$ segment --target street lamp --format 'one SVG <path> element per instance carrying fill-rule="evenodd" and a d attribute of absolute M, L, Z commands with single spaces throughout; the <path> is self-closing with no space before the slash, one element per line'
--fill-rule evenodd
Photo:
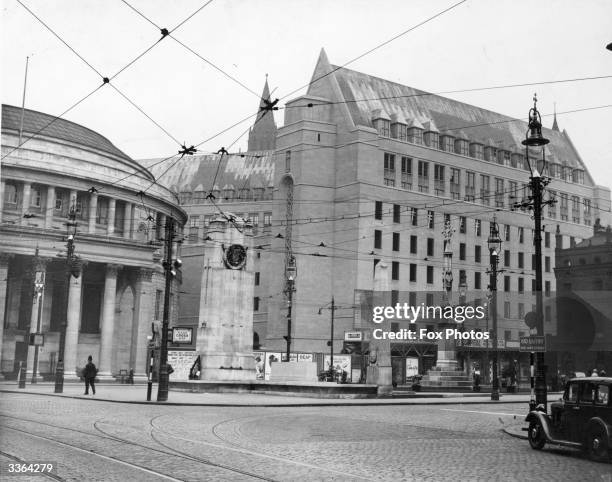
<path fill-rule="evenodd" d="M 38 248 L 36 248 L 35 261 L 34 260 L 35 268 L 35 292 L 37 311 L 37 320 L 36 333 L 30 343 L 34 342 L 34 357 L 32 371 L 32 384 L 37 384 L 37 371 L 39 351 L 39 342 L 38 338 L 41 330 L 41 323 L 43 298 L 45 285 L 45 276 L 44 265 L 38 254 Z"/>
<path fill-rule="evenodd" d="M 63 360 L 65 348 L 67 324 L 69 296 L 70 285 L 72 276 L 78 278 L 80 274 L 81 263 L 74 254 L 75 249 L 74 244 L 74 240 L 77 233 L 76 210 L 75 204 L 70 206 L 67 227 L 67 244 L 66 267 L 66 277 L 67 275 L 64 304 L 65 310 L 62 319 L 60 337 L 58 362 L 56 368 L 56 372 L 54 393 L 63 393 L 64 375 L 64 364 Z"/>
<path fill-rule="evenodd" d="M 543 273 L 542 268 L 542 205 L 551 204 L 554 200 L 543 201 L 543 192 L 546 185 L 550 183 L 550 178 L 543 176 L 546 167 L 545 154 L 545 146 L 550 141 L 543 137 L 541 118 L 537 108 L 537 98 L 534 93 L 534 105 L 529 112 L 528 127 L 525 140 L 521 142 L 526 147 L 526 160 L 531 174 L 529 183 L 532 193 L 530 202 L 521 204 L 521 207 L 527 207 L 533 209 L 535 225 L 534 237 L 535 259 L 536 322 L 537 335 L 544 337 L 542 286 Z M 545 412 L 547 404 L 546 369 L 544 365 L 544 352 L 537 352 L 536 357 L 536 377 L 535 384 L 536 406 L 542 406 Z M 532 165 L 529 158 L 529 147 L 541 147 L 541 160 L 535 160 Z"/>
<path fill-rule="evenodd" d="M 331 308 L 322 307 L 318 309 L 318 314 L 321 315 L 323 309 L 331 309 L 331 321 L 330 340 L 329 345 L 330 343 L 330 369 L 329 367 L 330 376 L 333 372 L 333 367 L 334 359 L 333 361 L 334 351 L 333 353 L 334 347 L 334 315 L 337 308 L 335 305 L 335 300 L 333 296 L 332 297 L 331 304 Z"/>
<path fill-rule="evenodd" d="M 286 270 L 286 293 L 288 297 L 287 326 L 287 335 L 284 337 L 286 341 L 286 362 L 290 362 L 290 355 L 292 324 L 292 309 L 293 293 L 295 290 L 295 280 L 297 276 L 297 269 L 295 257 L 291 255 Z"/>
<path fill-rule="evenodd" d="M 492 311 L 493 333 L 493 341 L 494 349 L 491 400 L 495 401 L 499 400 L 498 358 L 497 346 L 498 342 L 497 311 L 497 267 L 498 259 L 501 249 L 502 242 L 500 238 L 495 217 L 490 225 L 490 234 L 487 242 L 490 254 L 490 279 L 489 288 L 491 292 L 491 302 L 489 306 L 489 311 Z"/>

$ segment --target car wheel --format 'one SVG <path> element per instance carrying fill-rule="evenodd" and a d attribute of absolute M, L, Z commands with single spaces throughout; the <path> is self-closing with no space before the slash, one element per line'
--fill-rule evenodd
<path fill-rule="evenodd" d="M 535 450 L 541 450 L 544 446 L 546 442 L 546 438 L 544 432 L 544 430 L 540 421 L 534 421 L 530 422 L 528 432 L 528 439 L 531 447 Z"/>
<path fill-rule="evenodd" d="M 588 455 L 592 459 L 598 461 L 609 461 L 609 449 L 605 431 L 600 427 L 594 427 L 588 433 L 586 442 Z"/>

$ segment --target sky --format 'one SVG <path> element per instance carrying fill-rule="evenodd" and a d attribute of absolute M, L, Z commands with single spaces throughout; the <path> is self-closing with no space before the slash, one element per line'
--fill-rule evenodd
<path fill-rule="evenodd" d="M 2 0 L 2 61 L 0 90 L 3 103 L 21 106 L 26 58 L 30 56 L 25 107 L 57 116 L 102 84 L 101 76 L 111 77 L 161 38 L 159 27 L 169 29 L 174 36 L 204 60 L 168 36 L 63 117 L 99 132 L 134 159 L 165 157 L 177 152 L 180 144 L 202 144 L 199 151 L 210 152 L 232 145 L 231 151 L 245 150 L 250 119 L 218 134 L 256 112 L 267 73 L 273 98 L 281 98 L 279 105 L 305 92 L 305 88 L 286 96 L 309 82 L 321 48 L 325 48 L 331 64 L 343 65 L 404 31 L 415 28 L 350 64 L 346 67 L 433 93 L 456 90 L 612 75 L 612 52 L 604 47 L 612 41 L 612 2 L 608 0 L 467 0 L 452 8 L 459 0 L 385 0 L 211 0 L 127 0 L 129 4 L 151 20 L 151 24 L 121 0 Z M 454 99 L 514 117 L 526 119 L 536 91 L 544 125 L 550 128 L 556 103 L 559 128 L 566 129 L 596 183 L 612 187 L 612 78 L 508 88 L 446 95 Z M 24 4 L 102 75 L 97 74 L 25 9 Z M 157 126 L 116 91 L 112 84 L 166 131 Z M 278 126 L 283 124 L 283 108 L 275 113 Z M 601 106 L 610 107 L 571 113 L 563 112 Z M 447 11 L 421 26 L 417 25 L 450 7 Z M 178 28 L 174 28 L 203 6 L 207 5 Z"/>

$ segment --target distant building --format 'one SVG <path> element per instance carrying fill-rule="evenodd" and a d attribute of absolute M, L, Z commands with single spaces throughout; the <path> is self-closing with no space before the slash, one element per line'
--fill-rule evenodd
<path fill-rule="evenodd" d="M 92 355 L 101 378 L 109 378 L 134 368 L 136 378 L 144 376 L 147 365 L 148 336 L 152 335 L 151 322 L 158 324 L 162 317 L 164 277 L 160 261 L 163 255 L 163 229 L 167 215 L 176 218 L 180 232 L 187 218 L 173 193 L 157 184 L 149 171 L 117 148 L 103 136 L 78 124 L 33 110 L 24 110 L 22 146 L 18 147 L 22 111 L 17 107 L 2 105 L 2 165 L 0 191 L 0 310 L 2 321 L 0 332 L 1 371 L 8 376 L 16 376 L 20 362 L 28 362 L 28 372 L 32 373 L 34 346 L 28 346 L 29 334 L 37 332 L 44 334 L 44 345 L 39 349 L 37 373 L 52 378 L 59 358 L 64 360 L 66 379 L 75 378 L 77 368 L 85 366 L 88 355 Z M 78 278 L 72 277 L 68 289 L 66 265 L 67 216 L 73 208 L 76 213 L 75 253 L 83 263 Z M 34 284 L 37 270 L 45 277 L 39 318 L 34 291 Z M 58 352 L 63 319 L 67 319 L 67 333 L 64 354 Z"/>
<path fill-rule="evenodd" d="M 330 334 L 329 312 L 318 308 L 329 304 L 333 295 L 340 309 L 335 312 L 334 349 L 340 352 L 345 331 L 371 332 L 371 324 L 364 321 L 358 307 L 360 291 L 373 288 L 374 266 L 383 259 L 390 267 L 392 297 L 402 302 L 427 301 L 418 297 L 428 291 L 442 290 L 443 262 L 442 228 L 447 220 L 452 225 L 453 271 L 455 296 L 460 278 L 465 278 L 470 297 L 484 298 L 488 284 L 489 254 L 487 244 L 491 221 L 496 215 L 503 243 L 498 275 L 499 347 L 503 364 L 518 357 L 519 336 L 529 334 L 523 316 L 533 309 L 534 274 L 532 213 L 512 209 L 515 203 L 529 198 L 529 170 L 522 144 L 528 124 L 491 111 L 331 64 L 322 50 L 306 94 L 286 103 L 283 126 L 277 129 L 274 151 L 256 151 L 264 145 L 249 142 L 249 152 L 225 157 L 220 164 L 204 156 L 189 166 L 178 167 L 172 189 L 179 192 L 195 229 L 204 229 L 202 217 L 222 210 L 260 216 L 268 216 L 267 231 L 253 242 L 260 247 L 260 264 L 255 266 L 260 286 L 255 288 L 255 330 L 265 349 L 283 351 L 287 332 L 286 261 L 288 249 L 298 262 L 293 301 L 293 351 L 309 353 L 327 353 Z M 554 250 L 590 236 L 594 219 L 610 215 L 610 189 L 596 184 L 566 131 L 560 132 L 556 118 L 552 129 L 544 129 L 550 182 L 545 195 L 558 201 L 544 209 L 543 260 L 543 289 L 555 291 Z M 402 380 L 403 357 L 419 357 L 422 372 L 435 362 L 436 344 L 392 343 L 396 379 Z M 248 199 L 239 192 L 243 188 L 262 189 L 266 198 Z M 486 358 L 486 348 L 471 347 L 472 356 Z M 483 331 L 492 329 L 485 320 L 469 328 Z M 216 206 L 204 199 L 212 187 L 215 193 Z M 186 201 L 199 188 L 201 201 Z M 556 237 L 552 226 L 559 224 L 560 237 Z M 226 186 L 233 197 L 222 193 Z M 178 179 L 189 179 L 183 186 Z"/>
<path fill-rule="evenodd" d="M 555 272 L 557 283 L 556 302 L 557 306 L 556 335 L 550 339 L 547 363 L 555 374 L 555 369 L 564 374 L 575 372 L 586 372 L 595 368 L 600 371 L 603 367 L 609 375 L 612 369 L 612 228 L 608 225 L 605 229 L 597 219 L 594 229 L 593 236 L 565 249 L 557 249 Z"/>

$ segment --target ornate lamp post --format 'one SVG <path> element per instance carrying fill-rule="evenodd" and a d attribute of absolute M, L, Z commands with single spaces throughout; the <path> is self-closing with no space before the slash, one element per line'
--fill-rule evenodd
<path fill-rule="evenodd" d="M 489 238 L 487 242 L 490 254 L 490 281 L 489 288 L 491 292 L 491 301 L 489 305 L 489 311 L 492 315 L 493 331 L 493 342 L 494 348 L 493 355 L 493 366 L 491 400 L 495 401 L 499 400 L 498 358 L 498 348 L 497 305 L 497 270 L 498 258 L 501 251 L 501 246 L 502 242 L 500 238 L 495 217 L 491 223 Z"/>
<path fill-rule="evenodd" d="M 297 276 L 297 268 L 294 256 L 291 256 L 287 265 L 286 272 L 286 292 L 288 299 L 287 324 L 287 335 L 284 337 L 286 341 L 286 362 L 290 362 L 290 352 L 292 336 L 292 310 L 293 294 L 295 291 L 295 280 Z"/>
<path fill-rule="evenodd" d="M 45 284 L 45 278 L 44 263 L 38 255 L 38 248 L 37 248 L 34 262 L 35 268 L 35 291 L 34 295 L 36 299 L 37 315 L 37 324 L 33 342 L 34 342 L 34 357 L 32 371 L 32 384 L 37 384 L 37 373 L 39 349 L 39 342 L 36 338 L 40 335 L 43 299 Z"/>
<path fill-rule="evenodd" d="M 67 246 L 66 267 L 67 277 L 65 293 L 65 311 L 62 319 L 62 323 L 60 335 L 58 363 L 56 369 L 55 386 L 54 393 L 63 393 L 64 375 L 64 360 L 63 362 L 65 348 L 68 312 L 69 292 L 72 275 L 76 278 L 80 277 L 81 262 L 74 254 L 75 249 L 74 244 L 74 240 L 77 233 L 76 208 L 73 204 L 70 208 L 68 222 L 66 223 L 67 229 Z"/>
<path fill-rule="evenodd" d="M 535 261 L 536 322 L 536 329 L 539 336 L 544 336 L 543 313 L 542 282 L 543 275 L 542 264 L 542 209 L 544 205 L 551 204 L 554 200 L 543 201 L 543 193 L 546 185 L 550 184 L 550 178 L 543 175 L 546 168 L 545 153 L 545 146 L 550 141 L 543 137 L 541 118 L 537 108 L 537 98 L 534 93 L 534 105 L 529 112 L 528 127 L 525 140 L 521 142 L 526 148 L 526 159 L 530 172 L 530 180 L 529 184 L 532 194 L 529 202 L 519 203 L 518 207 L 533 209 L 535 226 L 534 237 Z M 536 406 L 540 406 L 546 411 L 547 402 L 546 371 L 544 364 L 544 353 L 539 351 L 536 355 L 536 375 L 535 384 Z M 532 147 L 541 147 L 541 159 L 530 160 L 528 150 Z"/>

